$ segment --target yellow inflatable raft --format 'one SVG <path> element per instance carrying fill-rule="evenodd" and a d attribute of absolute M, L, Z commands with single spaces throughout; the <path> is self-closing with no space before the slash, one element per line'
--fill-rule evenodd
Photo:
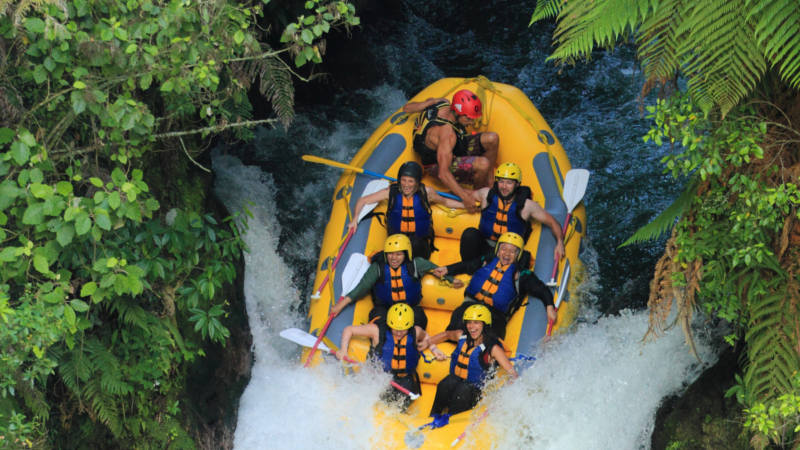
<path fill-rule="evenodd" d="M 347 236 L 347 224 L 357 201 L 363 194 L 368 183 L 376 178 L 365 173 L 374 172 L 395 177 L 401 164 L 410 160 L 420 160 L 411 146 L 415 115 L 408 115 L 400 110 L 390 116 L 368 139 L 349 164 L 366 172 L 345 170 L 334 191 L 331 215 L 324 234 L 314 288 L 320 294 L 310 305 L 310 333 L 317 336 L 328 320 L 330 307 L 342 296 L 342 274 L 352 254 L 372 255 L 382 250 L 387 230 L 375 217 L 364 219 L 340 255 L 340 249 Z M 418 101 L 439 97 L 450 98 L 458 89 L 469 89 L 478 95 L 483 105 L 483 115 L 475 131 L 495 131 L 500 137 L 498 164 L 511 161 L 521 166 L 523 184 L 531 188 L 533 198 L 562 224 L 567 215 L 567 207 L 562 197 L 565 176 L 571 167 L 563 148 L 545 121 L 528 98 L 517 88 L 478 77 L 473 79 L 448 78 L 437 81 L 409 100 Z M 438 382 L 448 374 L 449 361 L 427 363 L 421 360 L 418 369 L 422 386 L 420 398 L 414 401 L 405 415 L 381 405 L 376 406 L 376 436 L 373 442 L 363 444 L 377 448 L 406 448 L 420 445 L 424 448 L 449 448 L 455 439 L 466 431 L 466 439 L 474 443 L 490 438 L 491 430 L 486 430 L 485 407 L 453 415 L 448 425 L 434 430 L 425 429 L 422 441 L 408 442 L 416 428 L 432 420 L 428 416 Z M 555 294 L 561 298 L 554 334 L 573 323 L 578 303 L 569 291 L 579 284 L 582 268 L 578 255 L 586 230 L 585 208 L 581 202 L 574 210 L 566 234 L 566 256 L 560 263 L 556 281 L 567 290 Z M 547 322 L 544 306 L 538 299 L 528 299 L 508 322 L 505 342 L 509 356 L 532 355 L 546 332 Z M 459 237 L 466 227 L 478 227 L 479 215 L 432 205 L 436 252 L 430 258 L 435 264 L 444 265 L 459 261 Z M 423 277 L 423 306 L 429 319 L 427 332 L 432 335 L 443 331 L 448 324 L 451 311 L 463 302 L 463 289 L 454 289 L 431 275 Z M 548 281 L 552 272 L 555 240 L 550 230 L 535 224 L 525 247 L 535 259 L 534 271 L 541 280 Z M 346 307 L 331 323 L 324 341 L 330 348 L 337 349 L 344 326 L 365 324 L 373 301 L 368 297 Z M 368 341 L 355 338 L 350 342 L 349 355 L 363 361 L 369 348 Z M 441 191 L 446 191 L 439 181 L 426 175 L 422 182 Z M 455 348 L 449 342 L 438 345 L 447 355 Z M 385 202 L 380 202 L 374 211 L 385 211 Z M 341 261 L 331 270 L 338 254 Z M 470 276 L 459 275 L 466 284 Z M 314 362 L 322 357 L 316 352 Z M 476 448 L 490 448 L 488 443 Z"/>

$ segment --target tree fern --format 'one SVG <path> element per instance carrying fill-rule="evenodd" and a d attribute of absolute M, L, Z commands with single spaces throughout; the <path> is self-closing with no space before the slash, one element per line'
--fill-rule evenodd
<path fill-rule="evenodd" d="M 688 14 L 676 33 L 684 37 L 679 48 L 679 56 L 683 62 L 683 72 L 689 75 L 688 82 L 695 99 L 706 111 L 714 105 L 718 105 L 724 115 L 754 88 L 766 70 L 766 62 L 754 38 L 754 27 L 741 13 L 743 0 L 707 0 L 695 4 L 687 10 Z"/>
<path fill-rule="evenodd" d="M 724 115 L 753 91 L 766 72 L 768 65 L 777 69 L 782 79 L 792 88 L 800 88 L 800 11 L 795 0 L 762 1 L 752 0 L 706 0 L 694 2 L 679 0 L 652 1 L 610 0 L 577 0 L 566 2 L 550 1 L 537 5 L 531 23 L 557 15 L 557 25 L 552 37 L 556 48 L 550 57 L 562 63 L 570 63 L 579 58 L 589 57 L 594 47 L 610 48 L 633 31 L 645 77 L 645 92 L 652 86 L 677 76 L 677 67 L 686 76 L 690 93 L 706 111 L 717 106 Z"/>
<path fill-rule="evenodd" d="M 685 0 L 669 0 L 661 3 L 658 8 L 654 9 L 653 14 L 643 20 L 636 42 L 638 46 L 638 57 L 642 62 L 642 66 L 646 79 L 651 83 L 647 86 L 665 83 L 675 77 L 679 69 L 677 30 L 682 22 L 683 4 Z M 645 91 L 650 90 L 646 86 Z"/>
<path fill-rule="evenodd" d="M 759 46 L 763 47 L 768 60 L 771 65 L 777 66 L 784 81 L 795 89 L 800 88 L 800 9 L 796 2 L 771 2 L 752 0 L 746 0 L 747 6 L 752 7 L 747 18 L 755 21 L 755 38 Z"/>

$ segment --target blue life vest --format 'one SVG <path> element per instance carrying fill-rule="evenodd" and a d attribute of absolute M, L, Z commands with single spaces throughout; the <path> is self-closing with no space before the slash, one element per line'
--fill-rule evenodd
<path fill-rule="evenodd" d="M 398 301 L 414 306 L 418 305 L 421 300 L 421 284 L 419 279 L 414 277 L 415 272 L 416 272 L 413 261 L 406 261 L 400 265 L 400 275 L 399 280 L 402 284 L 402 288 L 392 287 L 392 271 L 389 265 L 385 260 L 384 252 L 380 252 L 373 257 L 373 262 L 379 263 L 380 271 L 379 279 L 373 287 L 373 300 L 376 306 L 382 305 L 388 308 Z M 395 298 L 401 294 L 400 289 L 406 300 L 395 300 Z"/>
<path fill-rule="evenodd" d="M 483 354 L 486 349 L 486 344 L 481 344 L 470 349 L 466 348 L 467 337 L 463 334 L 451 356 L 450 373 L 472 384 L 480 387 L 483 383 L 486 377 L 490 365 L 486 363 Z"/>
<path fill-rule="evenodd" d="M 531 224 L 521 218 L 521 213 L 524 206 L 525 200 L 530 199 L 531 193 L 530 189 L 526 186 L 518 186 L 506 203 L 510 202 L 504 221 L 498 219 L 498 212 L 501 208 L 501 200 L 496 183 L 487 194 L 487 204 L 486 208 L 482 210 L 479 225 L 479 230 L 485 238 L 496 241 L 501 234 L 505 232 L 513 232 L 522 236 L 526 241 L 531 231 Z"/>
<path fill-rule="evenodd" d="M 390 188 L 386 214 L 388 233 L 390 235 L 398 233 L 411 234 L 421 237 L 428 237 L 432 232 L 432 215 L 430 205 L 427 196 L 427 192 L 424 185 L 420 183 L 419 188 L 413 195 L 413 208 L 406 217 L 406 222 L 413 218 L 414 224 L 414 232 L 405 231 L 402 225 L 404 221 L 403 212 L 403 195 L 399 188 L 398 183 L 391 183 Z"/>
<path fill-rule="evenodd" d="M 416 369 L 418 365 L 420 355 L 416 346 L 416 328 L 412 327 L 409 332 L 401 341 L 405 341 L 405 345 L 399 348 L 395 348 L 395 341 L 391 330 L 386 324 L 379 324 L 379 331 L 380 338 L 378 344 L 373 350 L 373 355 L 381 364 L 382 369 L 387 372 L 399 377 L 410 376 L 415 376 Z"/>
<path fill-rule="evenodd" d="M 472 277 L 465 291 L 465 294 L 483 303 L 490 305 L 505 314 L 508 313 L 510 307 L 518 295 L 514 276 L 517 270 L 517 263 L 511 263 L 498 281 L 491 278 L 495 268 L 500 266 L 499 262 L 499 258 L 495 256 L 490 262 L 477 270 Z M 496 285 L 496 291 L 492 288 Z"/>

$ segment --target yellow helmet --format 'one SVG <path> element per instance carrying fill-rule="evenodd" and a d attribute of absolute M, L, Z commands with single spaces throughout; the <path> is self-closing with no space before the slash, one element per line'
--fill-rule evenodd
<path fill-rule="evenodd" d="M 402 234 L 395 234 L 390 236 L 385 240 L 384 249 L 384 253 L 387 253 L 401 251 L 406 251 L 407 258 L 411 260 L 413 256 L 412 251 L 412 247 L 410 239 L 406 235 Z"/>
<path fill-rule="evenodd" d="M 511 232 L 504 232 L 499 238 L 496 243 L 495 248 L 495 255 L 497 255 L 501 243 L 508 243 L 518 248 L 516 260 L 519 260 L 522 254 L 524 245 L 524 240 L 519 234 Z"/>
<path fill-rule="evenodd" d="M 387 315 L 387 325 L 392 329 L 400 331 L 410 329 L 414 323 L 414 311 L 408 304 L 402 303 L 397 303 L 389 308 Z"/>
<path fill-rule="evenodd" d="M 489 309 L 484 305 L 480 304 L 475 304 L 470 306 L 464 311 L 463 318 L 464 322 L 469 321 L 481 321 L 488 325 L 492 325 L 491 313 Z"/>
<path fill-rule="evenodd" d="M 512 179 L 520 183 L 522 179 L 521 171 L 520 167 L 516 164 L 512 162 L 507 162 L 498 166 L 495 172 L 495 178 L 501 178 Z"/>

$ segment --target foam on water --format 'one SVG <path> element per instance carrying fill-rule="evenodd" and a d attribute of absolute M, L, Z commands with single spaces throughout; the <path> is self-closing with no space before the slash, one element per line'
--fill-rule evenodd
<path fill-rule="evenodd" d="M 520 380 L 500 390 L 491 401 L 495 406 L 488 420 L 501 437 L 495 448 L 579 449 L 629 449 L 648 448 L 654 423 L 654 414 L 663 397 L 680 389 L 687 383 L 696 378 L 704 367 L 687 351 L 682 333 L 676 327 L 656 341 L 643 344 L 642 337 L 647 329 L 648 312 L 624 310 L 619 315 L 602 317 L 595 323 L 582 323 L 572 332 L 546 343 L 533 366 L 526 370 Z M 698 346 L 698 353 L 704 361 L 714 361 L 717 355 L 702 339 Z"/>
<path fill-rule="evenodd" d="M 235 449 L 281 448 L 292 449 L 315 448 L 367 448 L 368 437 L 374 433 L 371 422 L 372 410 L 367 406 L 373 404 L 389 381 L 387 376 L 370 371 L 345 378 L 338 363 L 331 362 L 310 370 L 301 368 L 298 345 L 279 338 L 280 329 L 302 325 L 304 319 L 292 311 L 292 306 L 300 301 L 298 292 L 291 284 L 291 270 L 276 251 L 279 228 L 275 215 L 274 198 L 275 186 L 270 177 L 256 167 L 242 165 L 236 157 L 216 156 L 213 162 L 217 178 L 215 191 L 231 211 L 249 210 L 252 215 L 243 237 L 250 250 L 245 255 L 244 287 L 249 323 L 253 338 L 254 361 L 250 381 L 241 398 L 234 441 Z"/>

